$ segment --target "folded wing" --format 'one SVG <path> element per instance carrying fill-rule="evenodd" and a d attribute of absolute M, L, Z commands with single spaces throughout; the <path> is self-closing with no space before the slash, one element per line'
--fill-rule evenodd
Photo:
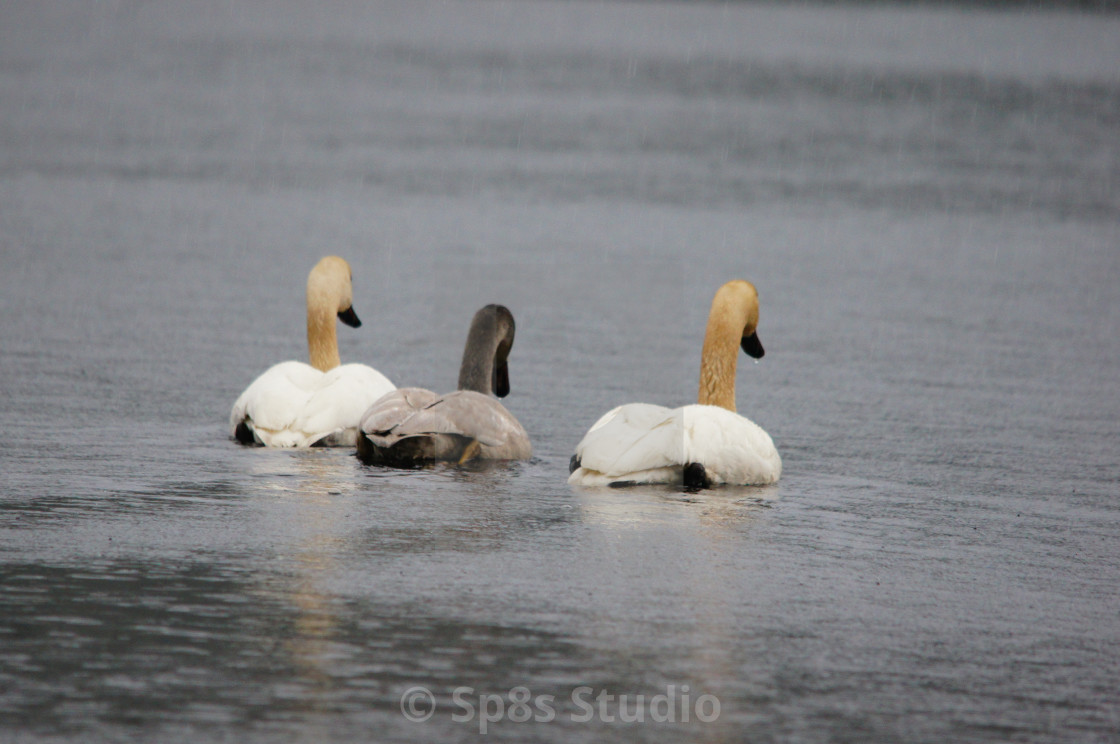
<path fill-rule="evenodd" d="M 683 422 L 680 409 L 669 409 L 661 406 L 639 403 L 620 406 L 607 413 L 594 424 L 576 448 L 576 456 L 581 468 L 589 478 L 593 473 L 611 480 L 625 480 L 646 481 L 652 471 L 681 466 L 683 456 Z M 582 476 L 576 476 L 577 470 L 572 482 L 581 482 Z"/>
<path fill-rule="evenodd" d="M 531 456 L 531 448 L 526 431 L 499 401 L 474 391 L 460 390 L 441 396 L 424 389 L 408 388 L 399 390 L 380 399 L 362 418 L 361 430 L 376 452 L 371 452 L 360 443 L 360 456 L 369 461 L 390 463 L 425 460 L 458 460 L 466 455 L 488 459 L 525 459 Z"/>

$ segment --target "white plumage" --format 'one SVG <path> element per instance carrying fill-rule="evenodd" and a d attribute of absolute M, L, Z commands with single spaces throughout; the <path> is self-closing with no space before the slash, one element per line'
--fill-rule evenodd
<path fill-rule="evenodd" d="M 265 371 L 244 391 L 234 404 L 230 419 L 231 433 L 235 436 L 239 424 L 250 421 L 253 437 L 258 443 L 271 447 L 352 446 L 356 445 L 357 429 L 363 412 L 376 401 L 396 388 L 386 377 L 376 370 L 361 364 L 345 364 L 324 373 L 303 362 L 288 361 L 277 364 Z"/>
<path fill-rule="evenodd" d="M 634 403 L 617 407 L 600 418 L 591 428 L 576 448 L 576 456 L 581 465 L 569 478 L 570 482 L 589 486 L 616 483 L 681 483 L 684 466 L 691 463 L 703 464 L 710 484 L 771 484 L 781 477 L 781 460 L 770 436 L 759 426 L 745 417 L 717 406 L 693 404 L 673 409 L 651 404 Z"/>

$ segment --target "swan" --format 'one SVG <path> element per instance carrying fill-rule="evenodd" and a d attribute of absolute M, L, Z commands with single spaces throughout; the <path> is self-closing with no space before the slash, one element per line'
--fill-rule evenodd
<path fill-rule="evenodd" d="M 750 282 L 735 279 L 721 286 L 713 299 L 702 350 L 698 403 L 673 409 L 657 405 L 639 403 L 622 405 L 606 413 L 591 427 L 576 448 L 570 464 L 569 484 L 592 486 L 601 485 L 619 486 L 650 483 L 676 483 L 691 488 L 706 488 L 716 484 L 761 485 L 775 483 L 781 475 L 781 460 L 770 436 L 755 423 L 735 412 L 735 384 L 738 348 L 757 360 L 765 353 L 756 333 L 759 314 L 757 290 Z"/>
<path fill-rule="evenodd" d="M 473 317 L 462 359 L 457 390 L 442 396 L 422 388 L 401 388 L 386 394 L 363 414 L 359 428 L 357 456 L 367 464 L 407 467 L 438 460 L 462 463 L 475 459 L 521 460 L 531 458 L 532 451 L 529 436 L 513 415 L 488 392 L 504 398 L 509 392 L 508 356 L 513 343 L 515 326 L 511 312 L 502 305 L 491 304 L 479 310 Z"/>
<path fill-rule="evenodd" d="M 367 407 L 396 386 L 374 368 L 359 364 L 340 365 L 335 317 L 353 328 L 362 324 L 352 306 L 351 268 L 345 260 L 336 256 L 326 256 L 310 270 L 307 285 L 307 334 L 310 362 L 287 361 L 276 364 L 257 377 L 237 399 L 230 414 L 230 435 L 243 444 L 256 444 L 272 447 L 349 446 L 355 445 L 360 417 Z"/>

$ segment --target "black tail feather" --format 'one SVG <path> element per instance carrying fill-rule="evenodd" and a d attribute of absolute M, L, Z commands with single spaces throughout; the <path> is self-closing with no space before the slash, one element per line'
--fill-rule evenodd
<path fill-rule="evenodd" d="M 257 444 L 253 432 L 252 428 L 248 425 L 247 421 L 241 421 L 236 427 L 234 433 L 234 437 L 240 444 L 247 445 L 252 445 Z"/>
<path fill-rule="evenodd" d="M 706 470 L 701 463 L 690 463 L 684 466 L 683 473 L 683 480 L 685 489 L 705 489 L 711 487 L 711 480 L 707 475 Z"/>

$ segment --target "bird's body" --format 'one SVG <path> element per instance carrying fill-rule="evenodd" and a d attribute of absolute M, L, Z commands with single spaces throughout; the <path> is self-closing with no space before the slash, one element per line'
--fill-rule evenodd
<path fill-rule="evenodd" d="M 301 362 L 289 361 L 279 363 L 268 369 L 245 390 L 234 404 L 230 419 L 234 437 L 245 444 L 255 443 L 270 447 L 353 446 L 356 442 L 357 429 L 362 412 L 394 387 L 384 375 L 365 365 L 355 364 L 340 365 L 325 373 Z"/>
<path fill-rule="evenodd" d="M 361 426 L 364 436 L 358 439 L 359 455 L 366 463 L 396 466 L 409 466 L 420 462 L 443 461 L 463 462 L 474 459 L 521 460 L 531 456 L 529 438 L 523 427 L 501 403 L 482 393 L 463 389 L 442 396 L 421 388 L 401 388 L 383 397 L 362 419 Z"/>
<path fill-rule="evenodd" d="M 577 448 L 578 475 L 571 480 L 582 485 L 627 485 L 649 483 L 677 483 L 704 487 L 721 484 L 769 484 L 780 477 L 781 463 L 771 438 L 763 429 L 744 417 L 717 406 L 693 404 L 671 409 L 659 405 L 635 403 L 620 406 L 607 413 L 592 426 Z"/>

